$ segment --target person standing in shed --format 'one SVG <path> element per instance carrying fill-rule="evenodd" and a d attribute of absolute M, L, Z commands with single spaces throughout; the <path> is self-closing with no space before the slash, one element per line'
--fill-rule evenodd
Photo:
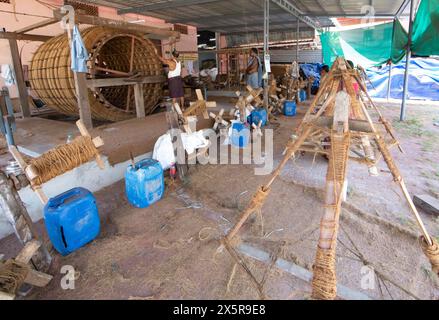
<path fill-rule="evenodd" d="M 162 58 L 158 53 L 156 47 L 155 50 L 157 56 L 163 64 L 168 65 L 169 69 L 168 78 L 168 84 L 171 98 L 174 104 L 176 104 L 178 100 L 182 109 L 184 109 L 184 102 L 185 104 L 184 96 L 184 92 L 183 81 L 181 76 L 182 68 L 182 63 L 178 59 L 180 54 L 174 49 L 172 52 L 172 58 L 168 59 Z"/>
<path fill-rule="evenodd" d="M 247 77 L 247 84 L 254 89 L 258 89 L 261 87 L 262 81 L 262 70 L 263 72 L 261 60 L 258 55 L 258 49 L 256 48 L 252 48 L 250 52 L 250 57 L 246 71 Z"/>

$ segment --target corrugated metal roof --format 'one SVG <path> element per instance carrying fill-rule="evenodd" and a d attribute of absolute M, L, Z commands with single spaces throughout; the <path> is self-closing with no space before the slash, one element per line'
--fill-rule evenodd
<path fill-rule="evenodd" d="M 120 14 L 132 12 L 160 18 L 172 23 L 180 23 L 193 25 L 202 30 L 207 30 L 225 33 L 236 33 L 259 32 L 263 31 L 263 0 L 132 0 L 96 0 L 82 2 L 98 4 L 114 7 L 118 9 Z M 372 11 L 377 16 L 395 16 L 403 4 L 409 2 L 405 0 L 309 0 L 284 0 L 272 1 L 270 7 L 271 30 L 291 29 L 296 27 L 296 17 L 274 2 L 286 4 L 290 7 L 295 7 L 294 11 L 302 17 L 309 17 L 316 26 L 323 27 L 333 26 L 332 21 L 327 17 L 350 16 L 359 16 L 371 13 L 370 6 L 374 7 Z M 311 27 L 301 22 L 301 28 L 308 29 Z"/>

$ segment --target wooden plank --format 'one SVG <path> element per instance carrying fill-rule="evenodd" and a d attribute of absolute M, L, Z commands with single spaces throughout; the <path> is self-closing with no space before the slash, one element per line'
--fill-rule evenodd
<path fill-rule="evenodd" d="M 373 132 L 368 122 L 363 120 L 350 120 L 349 123 L 349 130 L 354 131 L 368 133 L 373 133 Z M 334 121 L 333 117 L 330 117 L 322 116 L 320 117 L 312 120 L 306 123 L 309 123 L 316 126 L 329 129 L 330 128 L 331 128 Z"/>
<path fill-rule="evenodd" d="M 54 37 L 48 36 L 39 35 L 23 34 L 18 34 L 14 32 L 0 32 L 0 39 L 19 40 L 32 41 L 41 42 L 45 42 L 53 38 Z"/>
<path fill-rule="evenodd" d="M 29 271 L 27 276 L 24 282 L 31 285 L 38 287 L 44 287 L 48 285 L 53 278 L 53 276 L 40 272 L 37 271 L 33 269 Z"/>
<path fill-rule="evenodd" d="M 125 72 L 112 69 L 100 67 L 96 66 L 95 69 L 96 70 L 110 73 L 122 76 L 129 76 L 132 75 L 128 72 Z"/>
<path fill-rule="evenodd" d="M 120 20 L 114 20 L 101 17 L 91 16 L 87 15 L 75 14 L 75 24 L 84 24 L 114 28 L 137 32 L 144 34 L 152 34 L 169 38 L 173 37 L 177 39 L 180 38 L 180 33 L 175 31 L 159 28 L 135 24 Z M 52 12 L 55 19 L 61 20 L 64 16 L 58 8 Z"/>
<path fill-rule="evenodd" d="M 90 88 L 96 88 L 116 86 L 129 86 L 137 84 L 141 84 L 162 83 L 167 79 L 162 75 L 158 76 L 150 76 L 144 77 L 134 80 L 127 77 L 122 78 L 100 79 L 95 79 L 87 80 L 87 86 Z"/>
<path fill-rule="evenodd" d="M 37 176 L 37 174 L 33 173 L 32 174 L 33 170 L 32 167 L 28 166 L 27 164 L 18 150 L 15 146 L 9 146 L 9 152 L 12 154 L 14 158 L 18 163 L 20 167 L 26 175 L 30 182 L 31 181 Z M 41 186 L 32 186 L 34 192 L 35 192 L 42 203 L 45 204 L 48 202 L 48 198 L 45 194 L 41 188 Z"/>
<path fill-rule="evenodd" d="M 41 242 L 36 240 L 31 240 L 33 241 L 28 242 L 15 259 L 17 261 L 23 263 L 28 264 L 32 258 L 36 253 L 41 246 Z"/>
<path fill-rule="evenodd" d="M 28 95 L 28 93 L 24 79 L 23 70 L 20 56 L 21 57 L 18 46 L 17 41 L 13 39 L 9 39 L 10 51 L 13 63 L 14 72 L 15 72 L 16 81 L 18 89 L 21 108 L 21 110 L 23 117 L 27 118 L 31 116 Z"/>
<path fill-rule="evenodd" d="M 144 95 L 143 85 L 139 84 L 136 84 L 134 87 L 135 101 L 136 106 L 136 110 L 137 118 L 145 118 L 146 114 L 145 112 Z"/>
<path fill-rule="evenodd" d="M 96 148 L 100 148 L 100 147 L 104 146 L 104 142 L 102 138 L 101 137 L 97 137 L 93 139 L 93 142 Z"/>
<path fill-rule="evenodd" d="M 84 124 L 81 120 L 80 120 L 76 122 L 76 124 L 82 136 L 91 137 L 91 136 L 88 130 Z M 105 169 L 105 164 L 100 154 L 98 152 L 95 159 L 98 165 L 101 169 Z M 94 143 L 96 148 L 98 148 L 104 145 L 104 144 L 103 140 L 99 137 L 93 139 L 93 143 Z"/>
<path fill-rule="evenodd" d="M 91 109 L 89 99 L 87 84 L 86 77 L 86 73 L 78 73 L 74 72 L 74 76 L 76 92 L 78 103 L 79 112 L 80 118 L 86 127 L 90 129 L 93 128 L 93 125 L 91 113 Z"/>
<path fill-rule="evenodd" d="M 17 148 L 16 146 L 11 146 L 13 145 L 9 146 L 9 151 L 17 162 L 24 173 L 26 169 L 27 168 L 27 164 L 24 160 Z"/>
<path fill-rule="evenodd" d="M 414 195 L 413 200 L 414 204 L 420 209 L 421 209 L 426 213 L 431 214 L 429 215 L 439 216 L 439 200 L 431 196 L 427 195 Z"/>
<path fill-rule="evenodd" d="M 201 90 L 199 89 L 194 90 L 196 91 L 196 95 L 198 100 L 200 101 L 204 101 L 204 97 Z"/>
<path fill-rule="evenodd" d="M 59 20 L 54 18 L 50 18 L 44 20 L 28 26 L 24 28 L 14 31 L 19 34 L 23 34 L 31 31 L 37 29 L 42 28 L 44 27 L 58 22 Z"/>

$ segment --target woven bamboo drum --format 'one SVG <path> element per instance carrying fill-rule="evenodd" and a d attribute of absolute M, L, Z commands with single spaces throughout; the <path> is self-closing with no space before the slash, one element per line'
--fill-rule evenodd
<path fill-rule="evenodd" d="M 134 71 L 145 76 L 159 76 L 164 74 L 161 62 L 155 55 L 153 43 L 140 34 L 127 32 L 105 27 L 92 27 L 81 32 L 85 45 L 89 53 L 88 70 L 88 79 L 98 79 L 112 77 L 116 75 L 97 69 L 102 68 L 128 73 Z M 74 83 L 74 76 L 71 68 L 70 48 L 67 33 L 53 38 L 46 42 L 38 48 L 32 60 L 29 75 L 31 86 L 40 98 L 50 107 L 64 114 L 74 116 L 79 114 Z M 135 117 L 134 90 L 128 86 L 115 86 L 89 89 L 89 97 L 92 116 L 95 120 L 114 121 L 120 121 Z M 151 114 L 162 96 L 162 83 L 154 83 L 150 84 L 143 84 L 146 114 Z M 131 60 L 133 37 L 135 40 L 133 65 L 131 67 Z"/>

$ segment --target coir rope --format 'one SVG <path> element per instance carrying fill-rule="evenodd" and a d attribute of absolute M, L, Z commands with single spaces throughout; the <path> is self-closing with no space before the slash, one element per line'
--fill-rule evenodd
<path fill-rule="evenodd" d="M 59 146 L 54 149 L 49 151 L 38 158 L 32 160 L 30 165 L 34 167 L 38 176 L 38 177 L 31 182 L 35 185 L 41 185 L 48 181 L 88 162 L 98 155 L 98 151 L 93 142 L 91 137 L 78 137 L 70 143 Z"/>
<path fill-rule="evenodd" d="M 9 260 L 3 264 L 0 264 L 0 291 L 2 291 L 11 294 L 15 294 L 17 290 L 24 282 L 26 278 L 29 271 L 29 267 L 25 264 L 23 264 L 13 260 Z"/>
<path fill-rule="evenodd" d="M 437 240 L 433 238 L 431 239 L 434 245 L 430 246 L 429 246 L 424 237 L 421 237 L 420 242 L 421 240 L 421 246 L 424 253 L 427 257 L 431 263 L 433 272 L 439 276 L 439 245 Z"/>

